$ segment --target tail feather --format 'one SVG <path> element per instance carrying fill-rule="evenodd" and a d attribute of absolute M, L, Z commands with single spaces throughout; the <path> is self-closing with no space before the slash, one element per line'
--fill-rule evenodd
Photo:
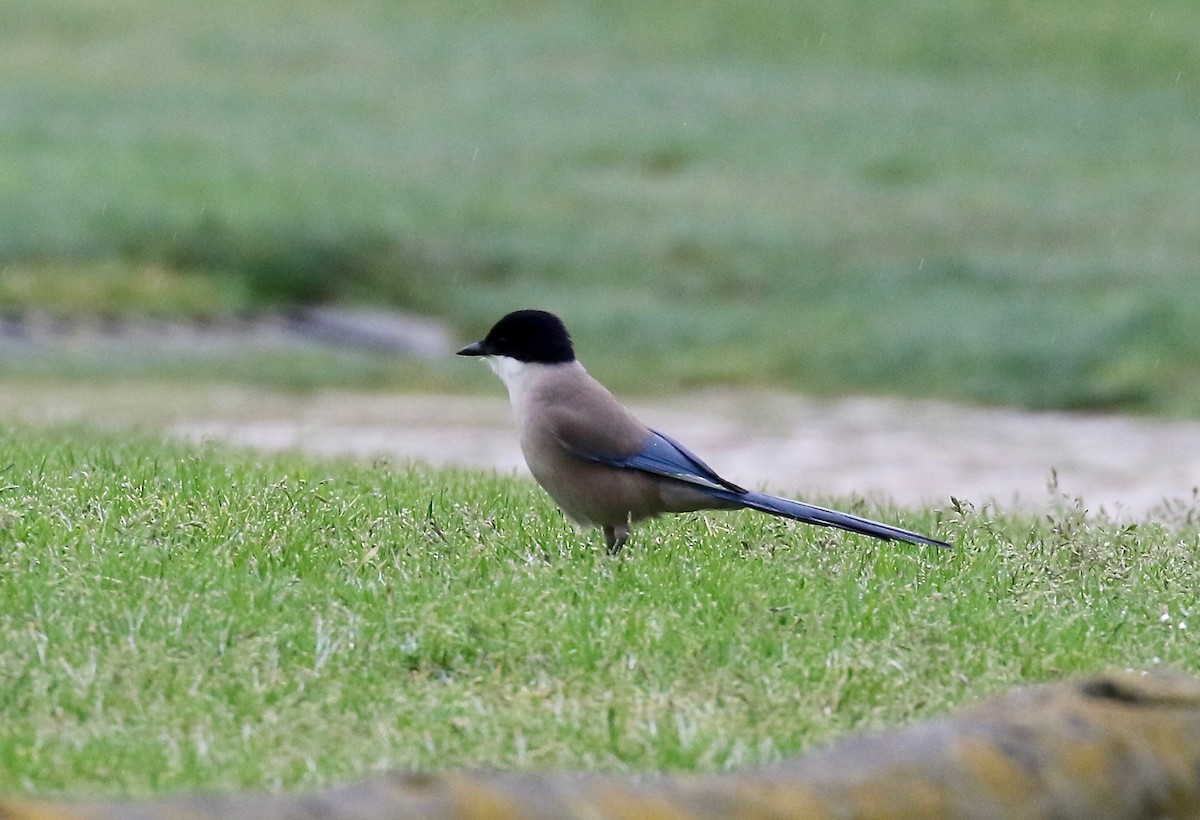
<path fill-rule="evenodd" d="M 950 547 L 948 543 L 893 526 L 857 516 L 801 502 L 752 491 L 741 494 L 729 491 L 711 490 L 709 495 L 738 504 L 744 507 L 814 525 L 833 527 L 889 541 L 897 540 L 919 545 Z"/>

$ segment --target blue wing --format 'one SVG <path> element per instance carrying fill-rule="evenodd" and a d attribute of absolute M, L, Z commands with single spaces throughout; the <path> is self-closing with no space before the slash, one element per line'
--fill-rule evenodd
<path fill-rule="evenodd" d="M 656 431 L 652 432 L 639 451 L 629 456 L 611 456 L 589 452 L 576 452 L 586 459 L 625 469 L 633 469 L 690 483 L 706 489 L 728 491 L 738 494 L 747 493 L 745 489 L 721 477 L 697 456 L 677 441 Z"/>
<path fill-rule="evenodd" d="M 653 431 L 637 453 L 627 456 L 614 456 L 571 448 L 575 454 L 588 460 L 623 469 L 632 469 L 681 481 L 697 487 L 713 498 L 744 507 L 814 525 L 832 527 L 875 537 L 886 541 L 899 540 L 921 545 L 948 547 L 949 543 L 897 527 L 835 510 L 747 490 L 722 478 L 698 457 L 681 444 L 661 433 Z"/>

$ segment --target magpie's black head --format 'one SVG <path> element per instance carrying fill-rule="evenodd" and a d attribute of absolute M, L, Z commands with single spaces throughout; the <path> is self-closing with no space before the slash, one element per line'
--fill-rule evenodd
<path fill-rule="evenodd" d="M 460 356 L 486 356 L 493 355 L 506 356 L 522 362 L 531 363 L 552 364 L 569 362 L 575 359 L 571 339 L 563 322 L 556 316 L 548 312 L 539 310 L 520 310 L 508 314 L 495 324 L 484 339 L 467 346 L 457 352 Z"/>

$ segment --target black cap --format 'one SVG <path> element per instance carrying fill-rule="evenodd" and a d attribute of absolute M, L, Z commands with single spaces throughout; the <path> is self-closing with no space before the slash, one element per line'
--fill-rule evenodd
<path fill-rule="evenodd" d="M 522 362 L 550 364 L 572 362 L 575 358 L 571 338 L 563 322 L 553 314 L 540 310 L 527 309 L 509 313 L 495 324 L 484 339 L 469 345 L 458 351 L 458 355 L 469 356 L 506 356 Z"/>

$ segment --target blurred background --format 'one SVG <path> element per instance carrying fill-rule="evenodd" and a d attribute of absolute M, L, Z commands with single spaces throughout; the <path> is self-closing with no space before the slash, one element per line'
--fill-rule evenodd
<path fill-rule="evenodd" d="M 232 384 L 288 391 L 335 388 L 458 393 L 499 389 L 484 371 L 444 357 L 457 343 L 478 338 L 505 310 L 536 305 L 563 314 L 591 371 L 622 394 L 651 397 L 712 386 L 793 391 L 815 397 L 891 396 L 1040 410 L 1116 411 L 1194 419 L 1200 411 L 1200 4 L 1141 0 L 773 0 L 431 2 L 287 0 L 43 0 L 0 4 L 0 388 L 16 394 L 66 382 Z"/>

